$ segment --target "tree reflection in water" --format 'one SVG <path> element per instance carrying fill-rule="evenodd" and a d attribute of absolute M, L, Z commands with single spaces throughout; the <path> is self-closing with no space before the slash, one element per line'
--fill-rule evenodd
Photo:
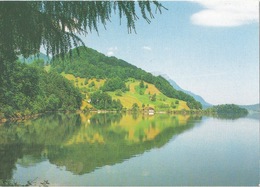
<path fill-rule="evenodd" d="M 91 114 L 58 114 L 46 115 L 34 120 L 30 120 L 20 123 L 7 124 L 0 126 L 0 180 L 11 180 L 17 164 L 25 167 L 29 167 L 48 159 L 50 163 L 60 166 L 65 166 L 66 170 L 78 175 L 91 172 L 100 167 L 107 165 L 113 165 L 124 161 L 136 155 L 141 154 L 154 148 L 159 148 L 166 144 L 172 137 L 192 128 L 197 120 L 201 120 L 201 117 L 183 116 L 174 116 L 165 114 L 150 116 L 137 115 L 133 116 L 128 114 L 115 113 Z"/>

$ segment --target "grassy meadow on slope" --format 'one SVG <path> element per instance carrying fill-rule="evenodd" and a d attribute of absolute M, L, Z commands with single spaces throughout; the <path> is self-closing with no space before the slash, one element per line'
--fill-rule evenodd
<path fill-rule="evenodd" d="M 129 109 L 142 110 L 140 109 L 151 107 L 158 111 L 201 109 L 201 104 L 195 101 L 191 96 L 176 90 L 161 76 L 155 76 L 141 69 L 115 57 L 108 57 L 92 49 L 85 47 L 79 47 L 80 57 L 76 53 L 76 49 L 72 50 L 73 55 L 71 58 L 67 55 L 64 59 L 54 57 L 47 67 L 44 59 L 38 58 L 28 64 L 26 61 L 9 64 L 3 76 L 10 78 L 5 80 L 0 88 L 0 121 L 4 121 L 9 118 L 19 119 L 34 114 L 44 113 L 48 111 L 88 109 L 109 110 L 119 110 Z"/>
<path fill-rule="evenodd" d="M 71 79 L 85 94 L 89 94 L 86 99 L 88 99 L 91 93 L 98 90 L 103 84 L 103 91 L 113 97 L 116 101 L 120 100 L 124 108 L 131 108 L 133 103 L 137 103 L 140 108 L 148 104 L 159 109 L 166 109 L 172 106 L 172 108 L 177 110 L 186 109 L 201 109 L 202 107 L 200 103 L 196 101 L 193 97 L 181 91 L 178 91 L 173 88 L 167 80 L 160 76 L 155 76 L 135 66 L 115 57 L 108 57 L 90 48 L 84 47 L 80 47 L 71 51 L 72 57 L 67 54 L 64 59 L 54 57 L 51 63 L 51 70 L 60 73 L 66 74 L 66 78 Z M 112 90 L 108 89 L 113 81 L 117 81 L 118 83 Z M 138 88 L 139 81 L 143 81 L 146 87 Z M 105 86 L 103 83 L 109 80 L 111 82 Z M 125 87 L 120 87 L 119 84 L 125 84 Z M 80 57 L 77 53 L 77 49 L 80 53 Z M 179 104 L 177 100 L 181 100 Z M 121 88 L 122 92 L 119 92 Z M 175 105 L 174 102 L 177 102 Z"/>
<path fill-rule="evenodd" d="M 129 91 L 117 93 L 117 91 L 107 93 L 114 99 L 119 99 L 123 106 L 122 108 L 131 109 L 134 103 L 135 103 L 139 106 L 139 110 L 140 108 L 149 106 L 161 111 L 172 110 L 180 110 L 184 109 L 189 110 L 189 108 L 185 102 L 177 99 L 167 97 L 163 94 L 152 84 L 144 82 L 145 86 L 146 84 L 148 88 L 144 88 L 144 93 L 140 93 L 140 81 L 132 78 L 125 82 L 128 88 L 129 86 Z M 74 84 L 74 86 L 78 87 L 83 95 L 83 100 L 82 104 L 81 109 L 89 109 L 94 107 L 90 103 L 90 95 L 101 88 L 104 84 L 106 80 L 104 79 L 98 79 L 94 78 L 90 79 L 77 77 L 71 74 L 65 74 L 63 71 L 62 75 L 69 80 Z M 156 93 L 156 100 L 152 102 L 151 97 Z"/>

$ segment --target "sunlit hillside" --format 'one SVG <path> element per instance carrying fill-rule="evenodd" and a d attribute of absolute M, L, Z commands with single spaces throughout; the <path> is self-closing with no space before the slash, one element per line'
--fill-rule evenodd
<path fill-rule="evenodd" d="M 151 107 L 158 111 L 177 110 L 190 110 L 186 102 L 176 99 L 167 97 L 163 94 L 152 84 L 144 82 L 145 88 L 142 90 L 139 89 L 140 80 L 131 79 L 126 82 L 127 87 L 129 87 L 129 91 L 121 92 L 120 96 L 115 92 L 107 92 L 113 99 L 120 100 L 124 108 L 131 109 L 134 103 L 138 105 L 140 110 L 147 107 Z M 81 92 L 84 96 L 82 103 L 81 110 L 93 108 L 92 104 L 91 106 L 90 96 L 92 93 L 100 89 L 104 84 L 106 80 L 104 79 L 98 79 L 94 78 L 90 79 L 77 77 L 71 74 L 65 74 L 63 71 L 62 75 L 73 83 L 77 87 L 79 88 Z M 152 102 L 151 97 L 155 94 L 156 96 L 156 100 Z"/>
<path fill-rule="evenodd" d="M 200 103 L 196 101 L 193 97 L 181 91 L 174 89 L 166 79 L 161 76 L 155 76 L 121 59 L 114 57 L 109 57 L 93 49 L 86 47 L 79 47 L 71 51 L 72 59 L 69 54 L 66 54 L 64 59 L 54 57 L 51 63 L 51 70 L 60 73 L 68 79 L 73 82 L 73 84 L 79 88 L 84 95 L 85 101 L 83 104 L 82 108 L 91 107 L 86 103 L 90 98 L 90 94 L 96 91 L 100 90 L 104 93 L 95 93 L 95 98 L 92 103 L 98 109 L 108 109 L 104 106 L 108 98 L 105 100 L 108 94 L 112 97 L 113 101 L 109 97 L 110 109 L 117 109 L 121 110 L 121 104 L 123 108 L 130 109 L 136 103 L 135 107 L 141 109 L 147 107 L 152 107 L 158 110 L 171 110 L 194 109 L 201 109 L 202 107 Z M 80 51 L 80 55 L 79 57 L 76 50 Z M 140 85 L 142 81 L 142 87 Z"/>

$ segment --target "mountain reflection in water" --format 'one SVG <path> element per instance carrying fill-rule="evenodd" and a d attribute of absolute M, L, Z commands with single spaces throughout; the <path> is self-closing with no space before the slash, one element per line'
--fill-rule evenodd
<path fill-rule="evenodd" d="M 187 116 L 181 116 L 163 114 L 151 116 L 143 116 L 142 114 L 134 116 L 128 114 L 114 113 L 92 114 L 67 114 L 57 113 L 59 114 L 45 115 L 37 119 L 18 123 L 4 124 L 0 126 L 0 180 L 5 180 L 12 179 L 13 173 L 16 169 L 16 164 L 26 167 L 30 167 L 46 160 L 55 165 L 64 167 L 74 174 L 79 175 L 91 172 L 100 167 L 108 165 L 113 165 L 150 150 L 154 148 L 159 148 L 166 144 L 174 135 L 177 135 L 193 127 L 195 122 L 201 120 L 201 117 Z"/>

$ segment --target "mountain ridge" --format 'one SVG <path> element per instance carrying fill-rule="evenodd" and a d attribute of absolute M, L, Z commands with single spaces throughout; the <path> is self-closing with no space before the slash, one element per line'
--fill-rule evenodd
<path fill-rule="evenodd" d="M 129 78 L 133 78 L 139 81 L 143 80 L 145 82 L 154 85 L 161 93 L 170 98 L 174 98 L 179 100 L 186 101 L 189 108 L 194 109 L 202 109 L 201 103 L 197 101 L 191 96 L 181 91 L 174 89 L 166 79 L 161 76 L 155 76 L 150 73 L 143 70 L 121 59 L 117 59 L 116 57 L 109 57 L 93 49 L 86 47 L 79 47 L 73 49 L 70 54 L 66 54 L 65 59 L 62 59 L 54 57 L 51 63 L 51 68 L 59 73 L 71 74 L 77 77 L 90 79 L 94 78 L 99 79 L 109 79 L 118 78 L 124 81 L 128 81 Z M 78 51 L 81 54 L 78 57 Z M 72 54 L 72 57 L 69 55 Z"/>
<path fill-rule="evenodd" d="M 202 104 L 203 109 L 206 109 L 213 106 L 213 105 L 205 101 L 201 96 L 194 93 L 190 91 L 186 90 L 182 88 L 172 79 L 166 74 L 164 74 L 160 72 L 152 72 L 152 74 L 157 76 L 160 75 L 166 79 L 175 89 L 183 92 L 189 95 L 190 95 L 196 100 Z"/>
<path fill-rule="evenodd" d="M 241 107 L 246 109 L 250 111 L 254 111 L 259 112 L 260 110 L 260 104 L 258 103 L 259 104 L 245 105 L 238 105 Z"/>

